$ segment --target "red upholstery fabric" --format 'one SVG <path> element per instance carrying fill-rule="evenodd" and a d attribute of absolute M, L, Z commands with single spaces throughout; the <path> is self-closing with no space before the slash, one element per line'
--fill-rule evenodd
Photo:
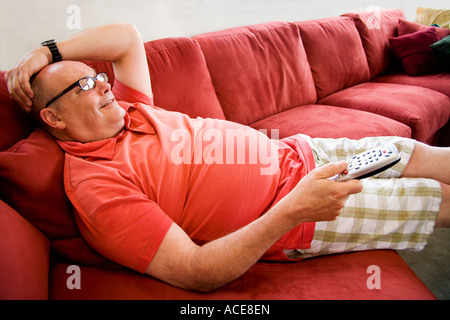
<path fill-rule="evenodd" d="M 353 19 L 358 30 L 365 50 L 370 70 L 371 79 L 387 71 L 392 66 L 393 60 L 392 50 L 389 43 L 389 38 L 397 36 L 398 20 L 405 17 L 401 10 L 377 10 L 372 12 L 368 11 L 365 12 L 344 14 L 343 16 L 350 17 Z"/>
<path fill-rule="evenodd" d="M 244 124 L 249 124 L 271 115 L 290 108 L 305 104 L 314 103 L 316 99 L 316 95 L 308 61 L 299 34 L 298 28 L 293 24 L 281 22 L 270 23 L 215 32 L 194 37 L 199 43 L 204 53 L 216 92 L 227 119 Z"/>
<path fill-rule="evenodd" d="M 398 26 L 398 36 L 402 36 L 408 34 L 415 33 L 415 32 L 429 28 L 429 26 L 422 25 L 418 23 L 406 20 L 407 19 L 399 19 Z M 444 38 L 449 35 L 450 35 L 450 31 L 449 29 L 433 27 L 434 28 L 435 28 L 440 39 Z"/>
<path fill-rule="evenodd" d="M 34 127 L 34 125 L 26 114 L 22 110 L 17 103 L 13 102 L 10 97 L 7 88 L 6 82 L 4 78 L 5 71 L 0 71 L 0 151 L 6 150 L 20 140 L 28 136 Z"/>
<path fill-rule="evenodd" d="M 448 84 L 450 80 L 450 73 L 444 73 L 427 75 L 419 76 L 410 76 L 404 73 L 394 73 L 377 77 L 372 80 L 373 82 L 377 82 L 408 85 L 418 86 L 434 90 L 444 94 L 450 97 L 450 87 Z"/>
<path fill-rule="evenodd" d="M 417 76 L 442 72 L 443 69 L 440 63 L 439 58 L 430 46 L 440 40 L 435 29 L 431 27 L 414 33 L 392 38 L 390 40 L 391 45 L 395 55 L 400 61 L 403 68 L 408 75 Z"/>
<path fill-rule="evenodd" d="M 155 105 L 170 111 L 179 111 L 187 114 L 192 117 L 216 118 L 221 119 L 225 118 L 213 87 L 203 54 L 197 42 L 188 38 L 168 38 L 145 43 L 145 46 L 151 79 Z"/>
<path fill-rule="evenodd" d="M 436 132 L 448 122 L 450 114 L 450 98 L 439 92 L 425 88 L 420 87 L 383 83 L 364 83 L 359 85 L 346 89 L 331 95 L 319 101 L 320 104 L 326 104 L 367 111 L 387 117 L 408 125 L 412 130 L 412 138 L 416 139 L 423 142 L 429 142 L 433 137 Z"/>
<path fill-rule="evenodd" d="M 4 300 L 15 299 L 48 299 L 48 286 L 49 254 L 49 242 L 40 232 L 14 210 L 2 201 L 0 201 L 0 250 L 2 257 L 0 260 L 0 299 Z"/>
<path fill-rule="evenodd" d="M 411 137 L 411 129 L 407 126 L 394 120 L 379 115 L 358 110 L 341 108 L 332 106 L 322 105 L 304 105 L 272 116 L 252 124 L 251 126 L 256 129 L 268 129 L 269 137 L 273 129 L 279 130 L 279 139 L 299 133 L 303 133 L 312 137 L 331 138 L 338 138 L 345 137 L 353 139 L 357 139 L 370 136 L 396 136 Z"/>
<path fill-rule="evenodd" d="M 81 290 L 68 290 L 66 284 L 67 276 L 66 271 L 68 264 L 56 264 L 51 271 L 50 287 L 51 299 L 109 299 L 208 300 L 248 300 L 303 300 L 314 299 L 318 300 L 337 299 L 404 299 L 435 300 L 434 296 L 400 257 L 395 251 L 385 250 L 361 252 L 315 258 L 296 263 L 258 263 L 241 277 L 216 291 L 205 294 L 176 288 L 147 276 L 143 276 L 128 270 L 116 271 L 85 267 L 81 267 Z M 381 289 L 368 289 L 367 282 L 372 273 L 368 273 L 368 266 L 377 265 L 380 269 L 380 281 Z"/>
<path fill-rule="evenodd" d="M 324 19 L 301 22 L 297 22 L 311 68 L 317 92 L 318 100 L 330 94 L 346 88 L 369 80 L 369 69 L 365 55 L 358 32 L 353 22 L 350 18 L 335 17 Z"/>
<path fill-rule="evenodd" d="M 225 118 L 219 102 L 215 93 L 203 54 L 197 42 L 189 38 L 179 37 L 181 38 L 169 38 L 156 40 L 144 43 L 151 80 L 154 97 L 154 104 L 159 107 L 172 111 L 177 111 L 185 113 L 192 117 L 197 117 L 197 116 L 223 119 Z M 88 61 L 83 61 L 97 70 L 107 72 L 110 83 L 114 84 L 114 71 L 110 62 L 86 60 Z"/>

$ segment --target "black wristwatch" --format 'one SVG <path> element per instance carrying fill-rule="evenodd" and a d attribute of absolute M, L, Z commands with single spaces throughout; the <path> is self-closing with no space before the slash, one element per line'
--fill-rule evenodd
<path fill-rule="evenodd" d="M 54 39 L 50 40 L 48 40 L 41 43 L 42 46 L 47 46 L 49 49 L 51 53 L 52 57 L 52 62 L 54 63 L 60 61 L 62 61 L 62 57 L 57 47 Z"/>

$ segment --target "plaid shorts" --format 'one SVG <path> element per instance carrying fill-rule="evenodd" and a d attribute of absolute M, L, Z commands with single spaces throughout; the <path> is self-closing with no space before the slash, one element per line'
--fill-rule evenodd
<path fill-rule="evenodd" d="M 418 251 L 423 249 L 434 229 L 435 220 L 440 208 L 442 193 L 440 182 L 429 179 L 403 178 L 399 179 L 412 154 L 416 143 L 414 140 L 397 137 L 387 137 L 365 138 L 361 140 L 339 139 L 319 139 L 302 136 L 307 140 L 312 149 L 317 167 L 333 162 L 345 160 L 350 156 L 354 155 L 376 146 L 388 143 L 395 143 L 402 157 L 401 161 L 392 167 L 372 177 L 363 180 L 363 192 L 350 196 L 340 216 L 334 221 L 317 222 L 311 248 L 304 250 L 298 250 L 304 258 L 327 254 L 374 249 L 404 249 Z"/>

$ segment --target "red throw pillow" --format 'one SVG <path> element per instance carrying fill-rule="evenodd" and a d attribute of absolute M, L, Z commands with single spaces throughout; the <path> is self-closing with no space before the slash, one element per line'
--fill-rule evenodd
<path fill-rule="evenodd" d="M 114 264 L 91 249 L 81 237 L 73 213 L 71 204 L 65 194 L 63 183 L 63 176 L 64 154 L 55 141 L 48 133 L 41 129 L 36 129 L 29 137 L 20 141 L 6 151 L 0 152 L 0 194 L 5 201 L 38 229 L 51 241 L 53 249 L 59 254 L 76 262 L 92 265 L 103 266 L 110 266 Z"/>
<path fill-rule="evenodd" d="M 394 38 L 390 38 L 390 42 L 395 55 L 401 62 L 402 66 L 407 74 L 413 76 L 437 73 L 441 71 L 441 65 L 438 57 L 430 46 L 440 40 L 438 36 L 435 28 L 432 27 L 413 33 Z"/>

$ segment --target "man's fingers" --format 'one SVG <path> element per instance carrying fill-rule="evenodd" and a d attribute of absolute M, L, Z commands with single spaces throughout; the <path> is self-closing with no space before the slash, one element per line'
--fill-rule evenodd
<path fill-rule="evenodd" d="M 30 111 L 32 103 L 31 99 L 34 95 L 30 85 L 29 80 L 30 79 L 28 75 L 20 75 L 16 72 L 9 72 L 5 75 L 5 79 L 7 82 L 8 90 L 10 94 L 11 99 L 15 100 L 25 111 Z"/>
<path fill-rule="evenodd" d="M 352 194 L 360 193 L 362 191 L 363 187 L 363 183 L 359 180 L 353 179 L 354 180 L 350 180 L 343 182 L 337 182 L 344 185 L 349 195 Z"/>
<path fill-rule="evenodd" d="M 346 161 L 341 161 L 339 162 L 335 162 L 327 164 L 321 167 L 315 169 L 315 178 L 320 179 L 327 179 L 333 177 L 347 169 L 347 165 L 348 165 Z M 339 190 L 345 195 L 349 195 L 358 193 L 362 191 L 363 186 L 360 180 L 353 179 L 348 181 L 342 182 L 332 182 L 335 183 L 339 183 Z"/>
<path fill-rule="evenodd" d="M 20 86 L 22 89 L 23 93 L 26 97 L 27 99 L 31 101 L 31 100 L 34 96 L 34 93 L 31 88 L 30 80 L 32 75 L 31 75 L 28 73 L 23 72 L 19 74 L 19 80 Z"/>
<path fill-rule="evenodd" d="M 339 161 L 341 162 L 337 162 L 329 163 L 321 167 L 315 169 L 317 177 L 317 178 L 322 179 L 327 179 L 332 177 L 338 174 L 343 172 L 347 167 L 347 162 L 345 161 Z"/>

